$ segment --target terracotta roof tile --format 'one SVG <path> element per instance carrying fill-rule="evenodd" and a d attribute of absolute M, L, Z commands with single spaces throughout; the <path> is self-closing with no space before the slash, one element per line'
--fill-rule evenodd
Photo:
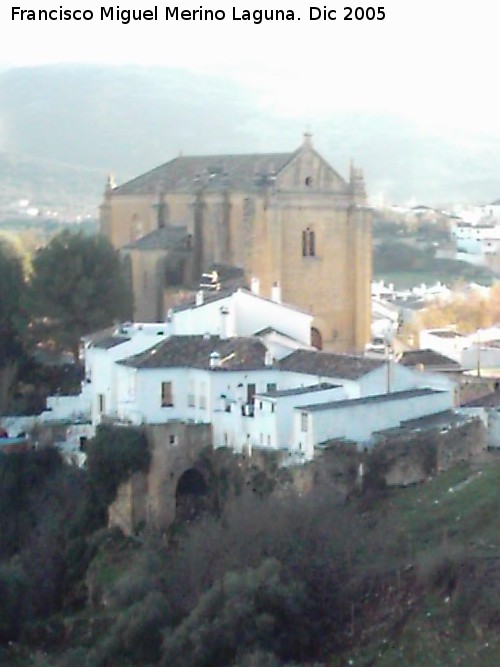
<path fill-rule="evenodd" d="M 335 377 L 355 380 L 384 365 L 385 361 L 381 360 L 343 354 L 337 354 L 317 351 L 297 350 L 290 355 L 284 358 L 280 363 L 282 369 L 296 372 L 328 377 Z"/>
<path fill-rule="evenodd" d="M 446 356 L 434 351 L 430 349 L 425 349 L 421 350 L 410 350 L 403 352 L 402 356 L 399 362 L 402 365 L 406 367 L 414 367 L 422 364 L 425 368 L 440 368 L 448 370 L 453 370 L 457 371 L 461 369 L 460 364 Z"/>
<path fill-rule="evenodd" d="M 132 249 L 147 250 L 166 249 L 179 244 L 188 236 L 187 226 L 168 226 L 157 229 L 150 233 L 122 247 L 122 249 Z"/>
<path fill-rule="evenodd" d="M 188 368 L 210 369 L 214 371 L 251 370 L 258 370 L 266 367 L 265 362 L 266 348 L 258 339 L 247 337 L 238 337 L 221 340 L 218 336 L 195 336 L 174 336 L 159 343 L 145 352 L 132 356 L 118 363 L 139 369 L 190 367 Z M 219 354 L 220 366 L 214 368 L 210 368 L 210 357 L 214 352 Z"/>
<path fill-rule="evenodd" d="M 407 400 L 411 398 L 444 393 L 441 391 L 428 388 L 401 391 L 385 394 L 381 394 L 352 399 L 348 399 L 295 407 L 295 409 L 310 412 L 316 412 L 326 410 L 331 410 L 360 405 L 364 405 L 382 403 L 403 400 Z"/>
<path fill-rule="evenodd" d="M 205 186 L 212 189 L 231 187 L 233 189 L 250 190 L 261 184 L 263 178 L 271 173 L 277 173 L 285 167 L 297 153 L 286 153 L 255 154 L 239 155 L 180 156 L 114 189 L 113 193 L 122 194 L 142 194 L 178 191 L 192 191 L 195 179 L 202 178 Z"/>

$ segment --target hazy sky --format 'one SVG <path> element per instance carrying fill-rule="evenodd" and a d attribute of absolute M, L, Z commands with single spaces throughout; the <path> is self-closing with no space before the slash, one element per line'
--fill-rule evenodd
<path fill-rule="evenodd" d="M 333 109 L 360 108 L 402 111 L 426 122 L 432 121 L 446 128 L 467 127 L 494 131 L 500 123 L 500 97 L 497 93 L 498 72 L 498 31 L 500 7 L 489 0 L 477 0 L 473 3 L 459 3 L 440 0 L 380 0 L 378 5 L 357 1 L 351 6 L 384 7 L 386 18 L 382 21 L 342 21 L 346 2 L 316 5 L 337 10 L 337 21 L 309 21 L 309 5 L 302 2 L 238 2 L 234 5 L 239 16 L 244 9 L 287 8 L 295 10 L 301 21 L 255 23 L 232 20 L 232 4 L 223 0 L 209 0 L 201 6 L 206 9 L 224 9 L 228 18 L 221 22 L 164 20 L 164 5 L 158 5 L 160 19 L 156 22 L 135 22 L 129 25 L 100 20 L 100 6 L 118 6 L 122 9 L 149 9 L 156 5 L 137 1 L 108 5 L 92 0 L 53 3 L 49 0 L 28 0 L 25 4 L 10 0 L 1 6 L 0 65 L 23 66 L 68 62 L 134 63 L 162 65 L 229 74 L 259 89 L 268 103 L 285 114 L 316 116 Z M 95 19 L 89 22 L 11 20 L 13 6 L 25 9 L 93 9 Z M 200 4 L 186 2 L 181 8 L 199 8 Z"/>

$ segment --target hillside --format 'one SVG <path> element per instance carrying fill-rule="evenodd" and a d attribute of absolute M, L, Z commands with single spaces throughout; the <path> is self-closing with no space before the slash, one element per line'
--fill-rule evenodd
<path fill-rule="evenodd" d="M 340 173 L 346 174 L 351 157 L 364 168 L 370 192 L 375 194 L 382 192 L 393 202 L 413 197 L 422 202 L 487 201 L 497 198 L 500 191 L 500 138 L 483 135 L 437 131 L 391 113 L 340 112 L 326 116 L 319 108 L 316 116 L 303 118 L 291 114 L 284 118 L 265 105 L 261 92 L 244 86 L 231 79 L 166 68 L 129 66 L 85 66 L 63 65 L 16 69 L 0 72 L 0 196 L 3 201 L 27 196 L 54 204 L 62 197 L 78 196 L 94 207 L 99 202 L 106 173 L 112 170 L 120 182 L 176 156 L 179 152 L 200 154 L 291 150 L 297 146 L 306 127 L 312 128 L 318 148 Z"/>
<path fill-rule="evenodd" d="M 249 466 L 246 472 L 222 450 L 205 454 L 204 465 L 220 472 L 211 480 L 219 500 L 219 512 L 176 524 L 166 536 L 150 531 L 126 538 L 117 531 L 99 529 L 105 519 L 104 504 L 112 498 L 118 482 L 144 463 L 144 443 L 134 435 L 116 431 L 120 440 L 90 444 L 87 471 L 63 467 L 52 450 L 0 457 L 0 525 L 3 537 L 0 552 L 0 660 L 3 664 L 39 667 L 92 667 L 119 664 L 125 667 L 312 667 L 394 667 L 452 666 L 495 667 L 500 663 L 500 550 L 497 521 L 500 498 L 500 461 L 495 457 L 474 466 L 463 464 L 423 484 L 403 489 L 380 489 L 374 476 L 363 494 L 343 503 L 326 478 L 309 494 L 271 493 L 279 479 Z"/>

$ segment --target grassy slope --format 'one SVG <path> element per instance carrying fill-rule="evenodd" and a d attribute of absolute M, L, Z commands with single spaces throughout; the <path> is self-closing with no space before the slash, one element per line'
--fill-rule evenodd
<path fill-rule="evenodd" d="M 494 463 L 477 472 L 464 465 L 440 476 L 427 484 L 392 493 L 374 506 L 372 511 L 384 514 L 398 537 L 399 548 L 408 553 L 408 572 L 398 573 L 402 580 L 391 574 L 393 581 L 387 590 L 402 588 L 399 595 L 387 594 L 372 617 L 362 612 L 360 623 L 369 625 L 360 632 L 359 648 L 331 661 L 331 667 L 349 664 L 365 667 L 422 666 L 445 667 L 459 665 L 491 667 L 500 665 L 500 638 L 498 584 L 500 553 L 500 536 L 498 530 L 498 512 L 500 508 L 500 464 Z M 386 552 L 372 556 L 387 558 L 390 563 L 391 554 Z"/>

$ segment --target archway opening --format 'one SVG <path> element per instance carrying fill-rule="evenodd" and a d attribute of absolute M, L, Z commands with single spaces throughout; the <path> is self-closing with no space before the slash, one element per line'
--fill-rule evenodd
<path fill-rule="evenodd" d="M 311 327 L 311 345 L 315 347 L 316 349 L 321 350 L 323 349 L 323 341 L 321 333 L 316 327 Z"/>
<path fill-rule="evenodd" d="M 206 510 L 208 506 L 208 487 L 204 477 L 199 471 L 194 468 L 190 468 L 183 473 L 179 479 L 176 489 L 176 518 L 182 520 L 191 520 L 196 518 Z"/>

